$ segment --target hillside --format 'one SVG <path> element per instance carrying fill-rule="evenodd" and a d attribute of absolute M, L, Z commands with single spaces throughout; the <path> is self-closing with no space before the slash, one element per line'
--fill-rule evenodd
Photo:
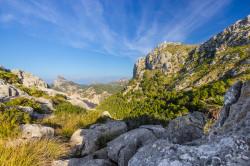
<path fill-rule="evenodd" d="M 246 80 L 250 79 L 250 15 L 244 19 L 238 21 L 224 30 L 220 33 L 212 37 L 207 41 L 200 45 L 188 45 L 180 43 L 162 43 L 146 56 L 138 60 L 134 67 L 134 76 L 124 91 L 109 98 L 100 105 L 99 109 L 108 111 L 114 116 L 118 118 L 134 118 L 144 116 L 146 121 L 153 122 L 169 120 L 178 116 L 187 114 L 188 112 L 199 111 L 203 112 L 216 119 L 219 111 L 223 104 L 223 96 L 226 90 L 234 83 L 238 80 Z"/>

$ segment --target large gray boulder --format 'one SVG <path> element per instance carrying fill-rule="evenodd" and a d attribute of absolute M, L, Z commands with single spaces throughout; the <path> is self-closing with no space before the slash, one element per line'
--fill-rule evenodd
<path fill-rule="evenodd" d="M 105 123 L 92 125 L 89 129 L 79 129 L 74 133 L 73 134 L 70 140 L 70 143 L 72 147 L 72 151 L 75 155 L 79 155 L 82 156 L 90 154 L 105 146 L 106 143 L 116 137 L 126 132 L 127 131 L 127 127 L 126 123 L 122 121 L 118 121 L 110 120 Z"/>
<path fill-rule="evenodd" d="M 4 80 L 0 80 L 0 101 L 3 101 L 8 99 L 12 97 L 16 97 L 16 96 L 20 95 L 21 91 L 17 88 L 16 87 L 11 85 L 7 83 L 6 84 Z"/>
<path fill-rule="evenodd" d="M 138 151 L 130 160 L 128 164 L 130 166 L 204 166 L 208 165 L 215 166 L 225 165 L 236 166 L 240 165 L 241 166 L 249 166 L 250 159 L 248 147 L 246 140 L 238 138 L 230 137 L 223 137 L 208 143 L 197 146 L 191 146 L 175 144 L 171 144 L 166 140 L 159 140 L 155 142 L 145 146 L 138 150 Z"/>
<path fill-rule="evenodd" d="M 121 135 L 115 139 L 108 143 L 107 148 L 108 153 L 108 157 L 113 161 L 117 163 L 118 163 L 119 166 L 126 166 L 130 158 L 136 153 L 137 149 L 143 146 L 153 142 L 160 138 L 166 138 L 166 130 L 161 126 L 156 125 L 158 126 L 148 125 L 150 126 L 141 126 L 140 128 L 132 130 L 128 132 Z"/>
<path fill-rule="evenodd" d="M 114 166 L 114 164 L 107 160 L 101 159 L 91 159 L 87 157 L 88 158 L 73 158 L 66 160 L 58 160 L 53 162 L 52 165 L 53 166 Z"/>
<path fill-rule="evenodd" d="M 242 84 L 241 88 L 238 92 L 238 96 L 237 100 L 227 105 L 223 108 L 217 123 L 210 133 L 210 136 L 217 135 L 223 135 L 227 134 L 236 135 L 242 135 L 249 138 L 250 140 L 250 81 L 247 81 Z"/>
<path fill-rule="evenodd" d="M 242 85 L 242 83 L 243 82 L 239 81 L 238 82 L 234 84 L 234 85 L 230 87 L 228 91 L 226 93 L 224 97 L 224 106 L 221 111 L 220 114 L 220 115 L 215 125 L 217 128 L 222 126 L 224 122 L 228 117 L 229 116 L 230 106 L 235 103 L 239 99 Z"/>
<path fill-rule="evenodd" d="M 50 127 L 43 126 L 38 124 L 23 124 L 25 125 L 21 125 L 20 127 L 22 135 L 22 138 L 28 139 L 37 138 L 52 138 L 54 135 L 54 129 Z"/>
<path fill-rule="evenodd" d="M 40 97 L 39 98 L 33 97 L 32 97 L 35 101 L 41 105 L 41 109 L 42 109 L 44 113 L 52 113 L 50 112 L 54 110 L 54 109 L 52 101 L 48 99 Z"/>
<path fill-rule="evenodd" d="M 199 112 L 194 112 L 185 116 L 179 117 L 169 122 L 169 124 L 167 128 L 168 137 L 171 142 L 174 143 L 181 144 L 195 140 L 200 138 L 204 135 L 203 132 L 203 128 L 205 124 L 205 116 L 203 113 Z"/>

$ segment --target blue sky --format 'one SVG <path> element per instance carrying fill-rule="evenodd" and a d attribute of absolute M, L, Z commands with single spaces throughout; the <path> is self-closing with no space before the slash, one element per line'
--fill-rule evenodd
<path fill-rule="evenodd" d="M 250 14 L 250 0 L 0 0 L 0 64 L 9 68 L 19 68 L 33 73 L 47 80 L 52 80 L 58 75 L 62 75 L 69 79 L 83 83 L 96 82 L 103 82 L 125 77 L 131 77 L 134 63 L 138 58 L 144 55 L 162 41 L 177 41 L 187 43 L 199 43 L 203 42 L 213 35 L 219 32 L 229 25 L 242 18 Z"/>

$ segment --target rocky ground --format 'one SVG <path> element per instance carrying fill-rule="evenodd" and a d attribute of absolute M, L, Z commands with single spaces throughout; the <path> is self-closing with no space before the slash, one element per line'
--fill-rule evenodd
<path fill-rule="evenodd" d="M 73 134 L 70 140 L 71 150 L 71 157 L 67 159 L 59 160 L 53 162 L 53 166 L 106 166 L 113 166 L 117 165 L 122 166 L 176 166 L 213 165 L 248 166 L 250 162 L 250 134 L 250 81 L 242 83 L 240 81 L 229 89 L 225 96 L 224 106 L 221 112 L 218 120 L 208 133 L 204 134 L 203 129 L 205 124 L 206 118 L 204 114 L 199 112 L 194 112 L 182 117 L 179 117 L 169 122 L 168 126 L 164 127 L 160 125 L 147 125 L 132 129 L 125 122 L 108 119 L 105 123 L 95 124 L 86 129 L 79 129 Z M 47 135 L 51 134 L 49 129 Z"/>

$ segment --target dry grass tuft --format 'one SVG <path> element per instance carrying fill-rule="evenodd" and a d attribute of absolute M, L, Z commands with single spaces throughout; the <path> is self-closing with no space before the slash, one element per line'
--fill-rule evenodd
<path fill-rule="evenodd" d="M 58 158 L 58 157 L 63 155 L 67 153 L 66 147 L 65 145 L 57 140 L 53 140 L 43 139 L 41 140 L 35 140 L 27 142 L 20 143 L 19 145 L 15 146 L 6 146 L 10 141 L 11 140 L 7 141 L 0 140 L 0 166 L 46 166 L 50 165 L 53 160 Z"/>
<path fill-rule="evenodd" d="M 99 118 L 101 114 L 101 112 L 100 111 L 96 111 L 92 110 L 94 111 L 88 111 L 84 113 L 66 112 L 61 112 L 54 115 L 56 116 L 53 117 L 48 119 L 44 119 L 42 123 L 53 127 L 56 129 L 56 134 L 67 138 L 70 138 L 71 136 L 77 129 L 86 127 L 96 122 Z"/>

